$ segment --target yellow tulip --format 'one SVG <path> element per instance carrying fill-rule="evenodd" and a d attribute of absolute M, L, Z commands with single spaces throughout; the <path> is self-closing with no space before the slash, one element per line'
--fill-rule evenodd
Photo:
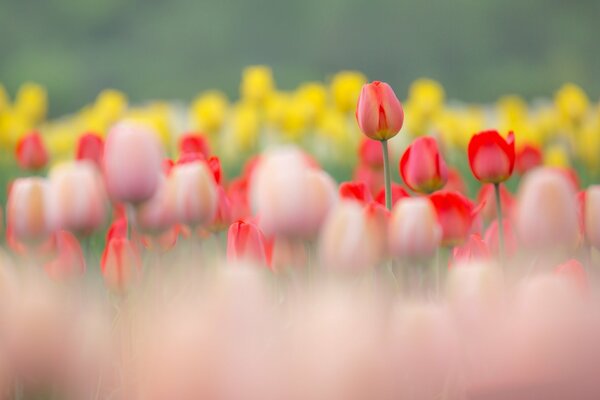
<path fill-rule="evenodd" d="M 330 88 L 334 103 L 338 110 L 345 113 L 350 112 L 354 112 L 356 108 L 359 95 L 362 87 L 367 81 L 366 76 L 359 72 L 353 71 L 342 71 L 333 76 Z"/>
<path fill-rule="evenodd" d="M 562 86 L 557 92 L 554 99 L 557 110 L 564 119 L 570 122 L 576 122 L 581 120 L 587 112 L 589 105 L 589 101 L 587 96 L 583 89 L 576 85 L 571 83 Z"/>
<path fill-rule="evenodd" d="M 318 118 L 327 106 L 327 89 L 323 84 L 316 82 L 307 82 L 298 87 L 295 94 L 297 98 L 306 104 L 310 108 L 311 118 L 316 119 Z"/>
<path fill-rule="evenodd" d="M 47 94 L 46 90 L 43 86 L 29 82 L 22 85 L 19 89 L 16 96 L 14 107 L 14 112 L 19 114 L 33 125 L 35 125 L 43 121 L 46 116 L 47 110 Z"/>
<path fill-rule="evenodd" d="M 228 108 L 228 100 L 224 93 L 216 90 L 212 90 L 202 93 L 196 97 L 192 103 L 191 108 L 191 112 L 193 120 L 197 128 L 202 131 L 209 134 L 217 132 L 222 128 Z"/>
<path fill-rule="evenodd" d="M 275 86 L 272 71 L 269 67 L 260 65 L 258 66 L 251 66 L 244 69 L 240 88 L 241 96 L 241 100 L 256 104 L 261 104 L 273 93 Z"/>
<path fill-rule="evenodd" d="M 249 151 L 255 148 L 257 144 L 260 122 L 259 116 L 257 110 L 253 105 L 245 103 L 240 103 L 234 107 L 232 118 L 232 132 L 234 142 L 232 146 L 225 146 L 228 148 L 235 149 L 239 149 L 243 151 Z"/>
<path fill-rule="evenodd" d="M 102 91 L 97 97 L 94 106 L 94 111 L 97 117 L 95 118 L 103 119 L 107 125 L 111 125 L 123 116 L 127 108 L 128 104 L 127 98 L 125 94 L 119 91 L 111 89 L 107 89 Z"/>
<path fill-rule="evenodd" d="M 413 82 L 409 90 L 408 102 L 425 118 L 429 118 L 440 110 L 444 104 L 445 96 L 445 92 L 441 84 L 433 80 L 425 78 L 421 78 Z"/>
<path fill-rule="evenodd" d="M 308 127 L 311 117 L 311 109 L 309 104 L 302 99 L 295 97 L 289 98 L 284 107 L 280 127 L 282 131 L 286 136 L 288 138 L 292 140 L 299 140 Z"/>
<path fill-rule="evenodd" d="M 575 143 L 577 155 L 585 164 L 590 169 L 597 171 L 600 166 L 600 157 L 598 156 L 600 153 L 600 125 L 596 123 L 594 124 L 586 124 L 576 136 Z"/>
<path fill-rule="evenodd" d="M 564 146 L 560 144 L 554 144 L 547 148 L 544 152 L 544 165 L 555 167 L 565 168 L 570 166 L 570 162 L 568 153 Z"/>
<path fill-rule="evenodd" d="M 527 118 L 527 105 L 521 96 L 513 95 L 508 95 L 500 98 L 496 105 L 503 127 L 502 131 L 513 130 L 515 125 L 520 124 Z"/>

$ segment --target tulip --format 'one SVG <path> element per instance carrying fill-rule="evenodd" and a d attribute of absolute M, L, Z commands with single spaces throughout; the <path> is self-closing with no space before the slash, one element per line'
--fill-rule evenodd
<path fill-rule="evenodd" d="M 182 136 L 179 140 L 179 148 L 180 154 L 197 153 L 202 154 L 204 158 L 208 158 L 210 154 L 210 150 L 208 142 L 204 136 L 197 134 L 193 133 L 189 133 Z"/>
<path fill-rule="evenodd" d="M 506 181 L 512 174 L 515 162 L 515 151 L 514 136 L 513 132 L 509 132 L 507 139 L 502 138 L 498 132 L 494 130 L 484 131 L 474 135 L 469 142 L 468 151 L 470 167 L 475 177 L 480 181 L 484 183 L 492 183 L 497 184 Z"/>
<path fill-rule="evenodd" d="M 446 183 L 443 188 L 444 190 L 449 191 L 456 191 L 464 195 L 468 195 L 468 190 L 460 171 L 455 168 L 448 168 L 448 178 Z"/>
<path fill-rule="evenodd" d="M 141 257 L 138 250 L 129 239 L 120 235 L 116 235 L 108 240 L 101 259 L 101 270 L 106 284 L 112 289 L 119 291 L 123 291 L 134 281 L 138 279 L 141 272 Z"/>
<path fill-rule="evenodd" d="M 319 253 L 321 262 L 324 268 L 337 271 L 355 272 L 375 267 L 384 259 L 386 247 L 387 214 L 384 208 L 375 204 L 366 208 L 355 201 L 341 201 L 331 212 L 325 222 L 319 238 Z"/>
<path fill-rule="evenodd" d="M 62 230 L 56 232 L 54 236 L 54 244 L 57 254 L 55 259 L 45 264 L 44 268 L 49 276 L 55 279 L 61 279 L 73 276 L 81 275 L 85 272 L 86 266 L 84 255 L 78 240 L 74 235 L 67 231 Z"/>
<path fill-rule="evenodd" d="M 365 164 L 358 164 L 355 169 L 353 175 L 353 180 L 358 182 L 361 181 L 365 183 L 369 189 L 370 193 L 377 193 L 382 189 L 385 197 L 384 177 L 381 172 L 381 169 L 375 169 Z"/>
<path fill-rule="evenodd" d="M 265 154 L 253 173 L 250 182 L 250 198 L 253 210 L 257 213 L 260 227 L 267 236 L 281 236 L 291 239 L 305 239 L 314 237 L 318 232 L 330 208 L 336 199 L 336 190 L 334 181 L 323 171 L 313 166 L 302 152 L 292 147 L 284 147 Z"/>
<path fill-rule="evenodd" d="M 95 163 L 99 167 L 101 167 L 102 163 L 104 148 L 104 143 L 103 139 L 99 136 L 93 133 L 87 133 L 82 135 L 79 139 L 77 143 L 76 154 L 75 158 L 78 160 L 89 160 Z"/>
<path fill-rule="evenodd" d="M 521 243 L 528 247 L 536 249 L 571 248 L 578 242 L 579 230 L 576 196 L 572 185 L 564 174 L 556 170 L 547 168 L 539 168 L 526 175 L 519 188 L 515 213 L 515 228 Z"/>
<path fill-rule="evenodd" d="M 358 152 L 360 162 L 372 168 L 379 169 L 383 168 L 383 162 L 384 162 L 380 144 L 376 140 L 372 140 L 367 138 L 363 138 L 360 144 Z"/>
<path fill-rule="evenodd" d="M 159 183 L 162 162 L 163 158 L 161 146 L 158 138 L 154 132 L 140 125 L 127 122 L 123 122 L 114 126 L 108 134 L 104 148 L 103 167 L 107 190 L 113 200 L 120 202 L 140 203 L 149 199 L 153 196 Z"/>
<path fill-rule="evenodd" d="M 7 209 L 7 225 L 9 230 L 16 240 L 28 243 L 39 243 L 48 237 L 51 232 L 51 225 L 50 210 L 48 206 L 48 199 L 50 190 L 50 186 L 47 180 L 40 178 L 19 178 L 14 181 L 9 191 Z"/>
<path fill-rule="evenodd" d="M 441 188 L 446 184 L 448 177 L 448 171 L 444 160 L 439 152 L 437 142 L 435 138 L 426 136 L 417 138 L 413 142 L 405 151 L 400 162 L 400 173 L 407 186 L 414 191 L 421 193 L 431 193 Z"/>
<path fill-rule="evenodd" d="M 331 83 L 331 90 L 334 104 L 338 110 L 344 113 L 351 111 L 355 106 L 361 92 L 361 89 L 366 81 L 366 77 L 361 73 L 353 71 L 341 71 L 334 76 Z"/>
<path fill-rule="evenodd" d="M 585 197 L 583 215 L 585 234 L 589 243 L 597 249 L 600 249 L 600 185 L 592 185 L 585 191 Z"/>
<path fill-rule="evenodd" d="M 393 137 L 399 132 L 402 127 L 404 116 L 402 106 L 391 87 L 386 83 L 375 81 L 364 85 L 359 96 L 356 112 L 356 118 L 361 131 L 369 138 L 380 141 L 387 140 Z"/>
<path fill-rule="evenodd" d="M 23 137 L 18 141 L 16 149 L 16 156 L 19 166 L 24 169 L 37 170 L 41 169 L 48 163 L 48 153 L 44 144 L 42 138 L 38 132 L 33 132 Z"/>
<path fill-rule="evenodd" d="M 362 203 L 366 204 L 370 203 L 373 199 L 368 187 L 365 182 L 343 182 L 339 188 L 339 194 L 340 198 L 352 200 L 356 200 Z"/>
<path fill-rule="evenodd" d="M 194 100 L 190 108 L 195 121 L 199 128 L 211 133 L 219 131 L 224 123 L 228 106 L 228 101 L 226 96 L 222 93 L 218 91 L 208 91 L 203 93 Z"/>
<path fill-rule="evenodd" d="M 251 103 L 261 104 L 271 95 L 275 88 L 275 85 L 271 69 L 266 66 L 251 66 L 244 69 L 240 87 L 241 97 Z"/>
<path fill-rule="evenodd" d="M 57 228 L 71 231 L 77 234 L 88 234 L 100 227 L 106 217 L 106 206 L 107 200 L 102 180 L 94 164 L 86 159 L 61 165 L 53 169 L 49 175 L 50 185 L 50 204 L 55 218 L 54 222 Z"/>
<path fill-rule="evenodd" d="M 450 266 L 457 264 L 468 263 L 479 260 L 486 260 L 490 258 L 490 251 L 487 245 L 479 234 L 471 234 L 468 240 L 462 245 L 454 247 L 452 253 L 452 263 Z"/>
<path fill-rule="evenodd" d="M 395 257 L 399 259 L 406 257 L 413 259 L 421 259 L 433 256 L 440 242 L 442 233 L 442 229 L 438 222 L 435 210 L 430 200 L 424 197 L 404 198 L 394 206 L 391 216 L 388 235 L 390 253 Z"/>
<path fill-rule="evenodd" d="M 406 190 L 400 185 L 396 184 L 392 184 L 391 188 L 392 198 L 392 204 L 393 206 L 399 201 L 410 196 Z M 375 197 L 375 201 L 380 204 L 385 206 L 385 190 L 381 189 Z"/>
<path fill-rule="evenodd" d="M 542 165 L 543 159 L 543 155 L 541 150 L 539 147 L 527 144 L 519 149 L 516 153 L 515 163 L 515 167 L 518 174 L 522 175 L 538 166 Z"/>
<path fill-rule="evenodd" d="M 169 177 L 170 192 L 174 206 L 174 211 L 179 222 L 193 226 L 201 226 L 212 222 L 216 214 L 218 203 L 218 199 L 217 186 L 213 176 L 206 163 L 200 161 L 197 161 L 185 164 L 176 165 L 173 169 Z"/>
<path fill-rule="evenodd" d="M 224 188 L 220 184 L 217 188 L 218 204 L 216 213 L 212 224 L 214 229 L 219 231 L 224 229 L 231 224 L 232 218 L 232 208 L 231 203 Z"/>
<path fill-rule="evenodd" d="M 439 191 L 429 196 L 436 210 L 442 229 L 442 238 L 441 243 L 446 246 L 457 245 L 463 243 L 471 232 L 474 225 L 476 215 L 476 211 L 472 202 L 464 196 L 457 192 Z"/>
<path fill-rule="evenodd" d="M 231 181 L 227 193 L 231 206 L 231 219 L 234 220 L 244 219 L 250 216 L 251 213 L 248 195 L 248 180 L 243 177 Z"/>
<path fill-rule="evenodd" d="M 272 243 L 267 240 L 257 225 L 248 221 L 239 220 L 230 225 L 228 232 L 227 245 L 227 260 L 232 261 L 245 260 L 255 262 L 261 265 L 270 266 L 272 249 Z"/>

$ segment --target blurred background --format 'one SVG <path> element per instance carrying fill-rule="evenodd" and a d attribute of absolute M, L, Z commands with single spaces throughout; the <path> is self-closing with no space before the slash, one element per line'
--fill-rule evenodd
<path fill-rule="evenodd" d="M 122 90 L 134 101 L 157 98 L 189 100 L 203 89 L 220 88 L 232 97 L 237 95 L 241 69 L 250 64 L 272 65 L 278 86 L 289 89 L 306 80 L 325 80 L 340 69 L 360 70 L 370 78 L 389 81 L 404 98 L 409 83 L 420 76 L 434 78 L 444 85 L 450 98 L 472 101 L 493 101 L 503 94 L 517 92 L 529 99 L 550 95 L 567 80 L 581 85 L 594 101 L 600 94 L 600 54 L 598 40 L 600 36 L 600 2 L 596 0 L 561 1 L 557 0 L 504 0 L 500 1 L 448 0 L 312 0 L 292 1 L 270 0 L 235 1 L 221 0 L 112 0 L 94 1 L 72 0 L 0 0 L 0 80 L 12 94 L 24 81 L 34 81 L 48 86 L 51 116 L 71 112 L 92 101 L 101 89 L 109 87 Z"/>

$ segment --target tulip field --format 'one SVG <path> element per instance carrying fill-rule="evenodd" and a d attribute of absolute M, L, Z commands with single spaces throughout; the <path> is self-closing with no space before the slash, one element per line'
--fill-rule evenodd
<path fill-rule="evenodd" d="M 342 71 L 319 82 L 305 82 L 292 89 L 279 89 L 268 66 L 250 66 L 243 71 L 238 95 L 231 99 L 218 89 L 200 92 L 193 100 L 130 102 L 126 93 L 108 88 L 71 115 L 48 117 L 50 98 L 43 86 L 26 82 L 13 94 L 0 87 L 0 194 L 4 218 L 0 254 L 0 399 L 249 400 L 536 399 L 600 399 L 600 194 L 600 104 L 589 99 L 584 88 L 566 83 L 551 97 L 528 101 L 512 93 L 493 102 L 474 104 L 447 97 L 439 82 L 419 78 L 405 94 L 355 71 Z"/>

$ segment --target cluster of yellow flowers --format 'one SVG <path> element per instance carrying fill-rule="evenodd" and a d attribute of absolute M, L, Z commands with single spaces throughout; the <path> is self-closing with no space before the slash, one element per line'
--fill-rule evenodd
<path fill-rule="evenodd" d="M 41 131 L 53 161 L 70 158 L 78 137 L 85 132 L 94 132 L 102 136 L 113 123 L 120 119 L 131 119 L 151 125 L 159 135 L 168 151 L 174 151 L 180 133 L 195 131 L 204 133 L 215 151 L 226 163 L 243 158 L 272 143 L 291 142 L 299 143 L 319 158 L 351 165 L 360 137 L 354 117 L 356 102 L 362 86 L 367 80 L 366 76 L 357 71 L 343 71 L 334 75 L 329 82 L 304 82 L 292 91 L 277 88 L 271 69 L 266 66 L 250 66 L 243 71 L 238 101 L 231 101 L 222 91 L 212 90 L 201 93 L 186 106 L 164 101 L 156 101 L 130 107 L 125 94 L 115 90 L 106 90 L 100 93 L 94 102 L 72 115 L 50 121 L 46 120 L 48 100 L 46 90 L 37 84 L 27 83 L 20 88 L 12 104 L 4 88 L 0 85 L 0 147 L 11 151 L 20 137 L 34 129 Z M 515 131 L 517 149 L 528 144 L 543 150 L 545 164 L 560 166 L 573 166 L 580 161 L 592 174 L 600 170 L 600 107 L 598 103 L 591 103 L 583 89 L 573 84 L 566 84 L 556 92 L 553 100 L 529 104 L 517 95 L 504 96 L 492 105 L 447 102 L 445 90 L 438 82 L 428 79 L 419 79 L 411 85 L 405 103 L 405 131 L 412 135 L 433 134 L 441 138 L 446 147 L 465 150 L 472 134 L 491 127 L 505 133 Z"/>

